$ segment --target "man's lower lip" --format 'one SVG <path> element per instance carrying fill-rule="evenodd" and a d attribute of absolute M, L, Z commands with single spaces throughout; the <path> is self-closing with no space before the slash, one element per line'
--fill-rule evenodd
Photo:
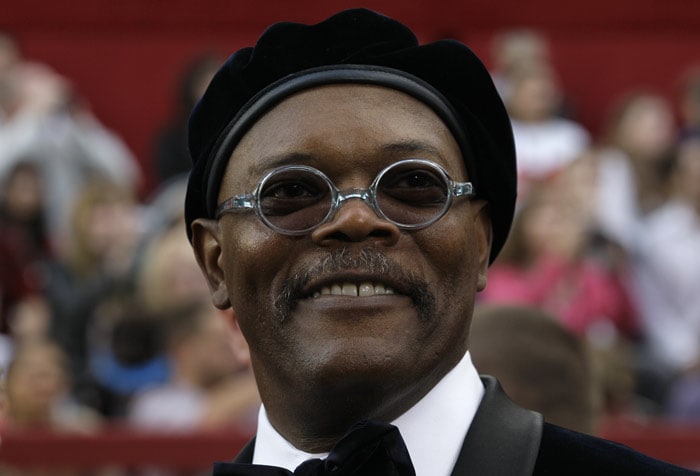
<path fill-rule="evenodd" d="M 340 306 L 345 305 L 349 306 L 368 305 L 380 306 L 411 299 L 406 296 L 397 294 L 386 294 L 384 295 L 362 296 L 330 295 L 324 295 L 313 297 L 304 298 L 299 300 L 298 304 L 316 305 L 325 306 Z"/>
<path fill-rule="evenodd" d="M 324 296 L 302 299 L 297 302 L 297 309 L 307 309 L 316 311 L 331 310 L 335 312 L 345 310 L 350 311 L 359 309 L 378 310 L 385 310 L 392 307 L 408 305 L 412 305 L 411 299 L 404 295 L 377 295 L 364 297 L 350 296 Z"/>
<path fill-rule="evenodd" d="M 306 317 L 339 319 L 344 320 L 373 319 L 389 315 L 402 315 L 414 308 L 411 298 L 404 295 L 380 295 L 368 297 L 336 296 L 324 296 L 317 298 L 311 298 L 299 300 L 293 312 L 299 317 L 306 316 Z"/>

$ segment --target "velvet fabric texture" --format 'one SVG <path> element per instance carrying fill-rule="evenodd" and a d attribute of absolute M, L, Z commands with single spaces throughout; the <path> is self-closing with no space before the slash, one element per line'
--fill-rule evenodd
<path fill-rule="evenodd" d="M 516 163 L 511 126 L 506 110 L 484 65 L 468 47 L 456 41 L 446 39 L 420 46 L 412 31 L 397 21 L 365 9 L 354 9 L 341 12 L 316 25 L 308 25 L 286 22 L 274 24 L 266 30 L 255 45 L 235 52 L 218 71 L 190 117 L 188 133 L 188 142 L 193 165 L 189 181 L 185 207 L 188 236 L 192 220 L 201 217 L 213 218 L 216 197 L 224 169 L 212 167 L 215 156 L 224 154 L 227 161 L 238 142 L 224 140 L 233 126 L 264 94 L 307 71 L 319 68 L 344 65 L 378 67 L 425 83 L 442 96 L 466 139 L 460 146 L 470 180 L 475 184 L 477 198 L 488 200 L 493 230 L 492 261 L 507 237 L 514 211 L 516 194 Z M 363 82 L 349 78 L 348 83 Z"/>
<path fill-rule="evenodd" d="M 700 473 L 673 465 L 647 456 L 628 447 L 614 442 L 579 433 L 557 426 L 545 423 L 543 430 L 541 445 L 533 475 L 556 475 L 579 476 L 602 475 L 631 476 L 685 476 L 700 475 Z"/>

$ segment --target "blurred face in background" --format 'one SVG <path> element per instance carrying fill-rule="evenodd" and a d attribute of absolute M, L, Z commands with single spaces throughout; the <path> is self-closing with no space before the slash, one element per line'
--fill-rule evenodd
<path fill-rule="evenodd" d="M 51 424 L 51 408 L 68 389 L 68 377 L 65 366 L 65 357 L 60 349 L 55 345 L 44 342 L 36 342 L 28 344 L 19 350 L 9 368 L 6 385 L 7 391 L 8 413 L 12 422 L 18 426 Z"/>
<path fill-rule="evenodd" d="M 132 262 L 134 252 L 141 234 L 141 211 L 131 191 L 106 180 L 96 179 L 88 184 L 78 197 L 74 211 L 74 233 L 73 250 L 76 267 L 86 273 L 102 270 L 110 272 L 122 272 L 128 268 Z"/>
<path fill-rule="evenodd" d="M 223 379 L 232 376 L 239 368 L 232 344 L 231 330 L 225 319 L 220 315 L 218 310 L 212 306 L 210 312 L 201 317 L 199 328 L 191 343 L 190 356 L 198 362 L 199 374 L 199 383 L 204 389 L 215 385 Z"/>
<path fill-rule="evenodd" d="M 100 256 L 109 253 L 112 248 L 119 245 L 119 240 L 124 240 L 127 246 L 134 237 L 132 232 L 137 228 L 138 217 L 133 203 L 120 201 L 118 202 L 107 202 L 101 203 L 95 206 L 90 214 L 87 218 L 87 242 L 95 256 Z"/>
<path fill-rule="evenodd" d="M 618 146 L 628 153 L 631 159 L 639 161 L 643 163 L 654 162 L 665 157 L 672 148 L 675 141 L 675 126 L 671 107 L 669 103 L 660 97 L 649 95 L 638 95 L 622 107 L 617 123 L 614 127 L 614 139 Z"/>
<path fill-rule="evenodd" d="M 549 47 L 546 38 L 541 35 L 538 31 L 526 29 L 515 29 L 502 32 L 494 38 L 493 47 L 493 58 L 495 63 L 496 69 L 500 72 L 510 73 L 520 65 L 524 63 L 528 63 L 549 62 Z"/>
<path fill-rule="evenodd" d="M 24 162 L 17 165 L 10 174 L 5 182 L 2 192 L 2 205 L 5 212 L 14 219 L 23 222 L 30 222 L 36 218 L 41 214 L 43 205 L 43 184 L 39 169 L 34 165 L 28 162 Z"/>
<path fill-rule="evenodd" d="M 582 218 L 583 210 L 581 210 L 575 196 L 563 187 L 548 185 L 539 189 L 529 197 L 528 208 L 522 218 L 524 235 L 529 251 L 534 256 L 551 255 L 566 259 L 574 259 L 582 247 L 585 236 L 585 222 Z"/>
<path fill-rule="evenodd" d="M 561 96 L 557 80 L 553 70 L 547 64 L 534 63 L 521 66 L 512 76 L 512 85 L 507 105 L 509 113 L 516 119 L 525 122 L 539 122 L 552 118 L 560 104 Z"/>
<path fill-rule="evenodd" d="M 198 266 L 187 237 L 182 232 L 183 224 L 177 223 L 155 238 L 148 248 L 144 256 L 139 277 L 139 292 L 146 306 L 152 311 L 160 312 L 194 300 L 209 300 L 209 290 L 206 282 Z"/>

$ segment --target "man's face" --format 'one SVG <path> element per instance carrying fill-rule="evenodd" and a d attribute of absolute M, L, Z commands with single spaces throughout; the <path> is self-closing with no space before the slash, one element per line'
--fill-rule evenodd
<path fill-rule="evenodd" d="M 396 415 L 425 394 L 464 355 L 476 290 L 484 287 L 490 244 L 490 225 L 482 202 L 457 197 L 447 214 L 428 228 L 405 232 L 378 216 L 367 203 L 355 198 L 345 202 L 331 220 L 305 236 L 286 236 L 267 228 L 252 211 L 226 214 L 219 221 L 197 220 L 194 226 L 194 244 L 200 263 L 208 276 L 215 303 L 223 309 L 230 304 L 248 342 L 256 378 L 271 421 L 291 408 L 318 406 L 318 402 L 343 402 L 350 408 L 366 406 L 371 417 Z M 235 149 L 222 181 L 218 202 L 253 190 L 263 174 L 276 167 L 290 163 L 309 165 L 323 171 L 341 191 L 368 187 L 379 171 L 398 160 L 420 157 L 441 164 L 455 181 L 469 180 L 457 143 L 441 120 L 424 104 L 400 92 L 376 86 L 340 85 L 313 89 L 286 99 L 258 121 Z M 358 291 L 366 297 L 317 293 L 332 289 Z M 321 408 L 308 408 L 309 416 Z"/>

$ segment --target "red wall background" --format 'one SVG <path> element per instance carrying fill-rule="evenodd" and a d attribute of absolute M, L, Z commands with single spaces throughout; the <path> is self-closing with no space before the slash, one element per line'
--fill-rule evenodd
<path fill-rule="evenodd" d="M 700 0 L 593 0 L 574 2 L 555 0 L 383 0 L 351 2 L 344 0 L 260 0 L 256 2 L 232 0 L 73 0 L 66 2 L 43 0 L 0 0 L 0 28 L 16 36 L 27 58 L 45 62 L 70 79 L 89 101 L 98 117 L 108 126 L 120 134 L 138 157 L 147 172 L 153 134 L 174 110 L 177 79 L 187 62 L 200 51 L 214 49 L 227 53 L 253 42 L 268 23 L 281 20 L 316 22 L 338 10 L 353 6 L 365 6 L 397 18 L 412 27 L 424 42 L 448 36 L 458 38 L 472 47 L 488 64 L 490 59 L 490 41 L 494 33 L 510 27 L 527 26 L 541 30 L 550 41 L 555 64 L 567 92 L 574 100 L 579 120 L 596 135 L 613 100 L 629 89 L 651 88 L 673 100 L 679 78 L 692 64 L 700 64 Z"/>

